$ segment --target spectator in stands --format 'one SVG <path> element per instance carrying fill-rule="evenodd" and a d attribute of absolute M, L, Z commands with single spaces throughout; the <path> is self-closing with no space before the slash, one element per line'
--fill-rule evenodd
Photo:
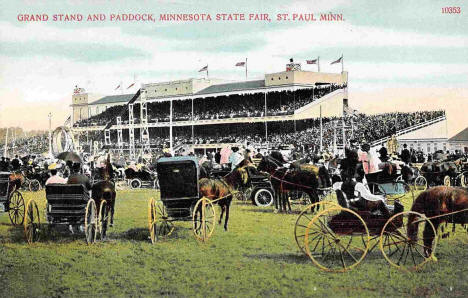
<path fill-rule="evenodd" d="M 82 174 L 81 173 L 81 164 L 79 163 L 74 163 L 71 168 L 71 175 L 68 177 L 67 184 L 81 184 L 85 186 L 86 190 L 90 191 L 92 187 L 88 177 Z"/>
<path fill-rule="evenodd" d="M 67 180 L 57 175 L 58 171 L 57 170 L 57 164 L 53 163 L 55 164 L 50 165 L 49 168 L 51 176 L 48 178 L 45 184 L 45 185 L 52 184 L 66 184 L 67 182 Z"/>

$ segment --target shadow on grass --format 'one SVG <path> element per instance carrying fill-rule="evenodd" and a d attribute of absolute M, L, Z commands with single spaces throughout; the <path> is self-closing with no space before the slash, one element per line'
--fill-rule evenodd
<path fill-rule="evenodd" d="M 57 226 L 53 226 L 46 224 L 41 224 L 39 231 L 39 238 L 38 242 L 46 242 L 50 241 L 59 243 L 70 242 L 78 240 L 82 240 L 85 241 L 85 236 L 84 232 L 81 232 L 75 228 L 73 234 L 69 231 L 68 226 L 63 225 Z M 27 242 L 25 235 L 23 226 L 17 226 L 15 227 L 11 227 L 8 231 L 9 236 L 8 237 L 9 242 L 18 243 L 23 243 Z"/>
<path fill-rule="evenodd" d="M 126 231 L 119 233 L 115 233 L 109 234 L 109 239 L 122 239 L 136 241 L 140 241 L 151 242 L 149 231 L 149 229 L 145 228 L 133 228 Z M 186 229 L 181 227 L 175 227 L 174 231 L 164 239 L 164 238 L 159 241 L 168 241 L 178 239 L 187 239 Z"/>
<path fill-rule="evenodd" d="M 266 208 L 256 207 L 252 208 L 248 208 L 242 209 L 245 211 L 257 213 L 266 213 L 282 215 L 286 214 L 287 215 L 292 215 L 290 214 L 299 215 L 301 211 L 302 210 L 296 210 L 288 211 L 284 212 L 284 211 L 279 212 L 279 211 L 275 213 L 275 209 L 270 209 L 270 207 Z"/>
<path fill-rule="evenodd" d="M 304 254 L 290 253 L 281 253 L 279 254 L 245 254 L 244 257 L 255 259 L 266 260 L 271 260 L 277 262 L 283 262 L 291 264 L 305 264 L 310 263 L 310 259 L 306 256 Z"/>

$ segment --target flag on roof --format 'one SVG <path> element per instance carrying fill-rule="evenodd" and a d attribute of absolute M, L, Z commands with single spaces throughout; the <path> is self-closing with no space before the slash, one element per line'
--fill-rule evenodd
<path fill-rule="evenodd" d="M 136 84 L 134 83 L 133 83 L 126 88 L 128 89 L 134 86 Z"/>
<path fill-rule="evenodd" d="M 236 66 L 245 66 L 245 62 L 239 62 L 234 65 Z"/>
<path fill-rule="evenodd" d="M 206 65 L 206 66 L 199 70 L 199 72 L 206 71 L 208 70 L 208 65 Z"/>
<path fill-rule="evenodd" d="M 114 90 L 116 90 L 120 88 L 121 87 L 120 83 Z"/>
<path fill-rule="evenodd" d="M 306 63 L 309 64 L 317 64 L 318 59 L 317 61 L 317 59 L 312 59 L 314 60 L 306 60 Z"/>
<path fill-rule="evenodd" d="M 340 57 L 340 58 L 335 61 L 331 62 L 330 65 L 337 64 L 337 63 L 341 63 L 343 58 L 343 56 Z"/>

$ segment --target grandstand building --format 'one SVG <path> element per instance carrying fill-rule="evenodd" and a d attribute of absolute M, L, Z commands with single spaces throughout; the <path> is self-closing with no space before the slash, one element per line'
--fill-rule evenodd
<path fill-rule="evenodd" d="M 134 129 L 136 143 L 146 142 L 147 137 L 152 144 L 167 140 L 170 133 L 180 143 L 187 143 L 200 146 L 199 138 L 208 139 L 213 134 L 222 139 L 222 134 L 252 134 L 268 140 L 268 134 L 294 131 L 307 121 L 321 116 L 325 118 L 342 117 L 348 102 L 347 90 L 348 72 L 334 73 L 325 73 L 294 70 L 265 74 L 264 79 L 236 82 L 211 79 L 194 79 L 155 83 L 143 84 L 136 99 L 134 94 L 126 94 L 101 97 L 94 101 L 90 101 L 90 94 L 75 93 L 72 98 L 73 130 L 77 140 L 83 140 L 83 135 L 94 132 L 106 131 L 107 143 L 119 143 L 120 147 L 130 146 Z M 224 143 L 232 143 L 237 140 L 225 140 Z M 215 141 L 204 140 L 207 144 Z M 90 142 L 88 137 L 85 142 Z M 101 137 L 100 141 L 106 141 Z"/>

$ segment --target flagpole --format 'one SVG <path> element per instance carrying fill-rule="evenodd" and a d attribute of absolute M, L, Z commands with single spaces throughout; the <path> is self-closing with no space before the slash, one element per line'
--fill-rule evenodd
<path fill-rule="evenodd" d="M 343 55 L 342 53 L 341 60 L 342 68 L 342 72 L 344 72 L 344 60 Z"/>
<path fill-rule="evenodd" d="M 319 61 L 320 57 L 318 55 L 317 64 L 318 68 L 318 72 L 320 72 L 320 59 Z"/>
<path fill-rule="evenodd" d="M 247 59 L 246 57 L 245 63 L 245 67 L 246 81 L 247 79 L 247 70 L 248 72 L 247 67 Z"/>

